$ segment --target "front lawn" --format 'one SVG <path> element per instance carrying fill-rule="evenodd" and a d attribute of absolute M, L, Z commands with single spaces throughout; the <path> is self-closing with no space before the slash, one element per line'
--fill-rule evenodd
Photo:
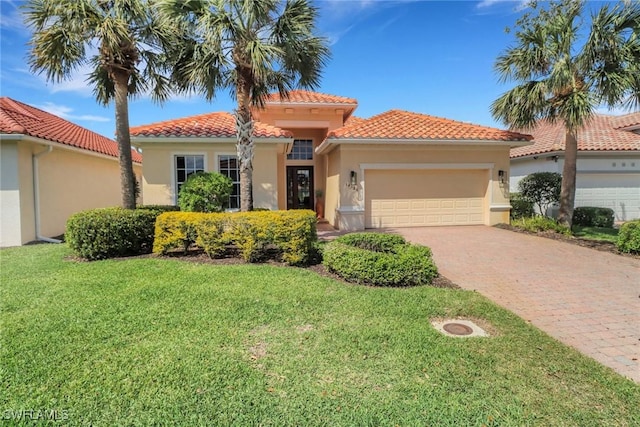
<path fill-rule="evenodd" d="M 589 240 L 603 241 L 610 242 L 615 244 L 617 240 L 619 229 L 613 228 L 595 227 L 577 226 L 572 227 L 572 234 L 576 237 Z"/>
<path fill-rule="evenodd" d="M 556 341 L 474 292 L 427 287 L 403 288 L 376 288 L 343 284 L 308 270 L 264 265 L 208 265 L 155 257 L 80 263 L 69 259 L 70 251 L 63 245 L 39 245 L 1 250 L 1 377 L 0 407 L 9 425 L 32 410 L 64 417 L 63 425 L 274 425 L 431 425 L 435 426 L 528 425 L 640 425 L 640 386 Z M 476 318 L 494 333 L 490 338 L 454 339 L 440 334 L 428 322 L 432 318 L 457 316 Z"/>

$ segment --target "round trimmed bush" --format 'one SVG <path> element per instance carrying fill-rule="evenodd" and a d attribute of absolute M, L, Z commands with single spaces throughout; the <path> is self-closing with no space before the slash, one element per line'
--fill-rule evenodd
<path fill-rule="evenodd" d="M 379 286 L 412 286 L 430 284 L 437 274 L 437 269 L 432 259 L 431 249 L 424 246 L 409 244 L 400 236 L 375 233 L 357 233 L 343 236 L 328 243 L 324 249 L 323 263 L 328 269 L 350 282 Z"/>
<path fill-rule="evenodd" d="M 624 223 L 620 228 L 616 244 L 619 251 L 626 253 L 633 253 L 640 254 L 640 220 L 635 220 Z"/>
<path fill-rule="evenodd" d="M 233 185 L 231 179 L 219 173 L 213 172 L 199 172 L 189 176 L 187 180 L 181 187 L 178 197 L 178 204 L 181 210 L 187 212 L 222 212 L 228 204 L 229 197 L 232 193 Z"/>
<path fill-rule="evenodd" d="M 335 241 L 351 246 L 376 252 L 392 252 L 395 246 L 399 245 L 403 245 L 407 243 L 405 239 L 400 235 L 366 232 L 362 233 L 354 233 L 345 235 L 338 237 Z"/>
<path fill-rule="evenodd" d="M 65 239 L 73 251 L 79 256 L 89 260 L 95 260 L 123 256 L 137 255 L 151 252 L 153 246 L 155 221 L 160 212 L 147 209 L 140 209 L 130 210 L 119 208 L 103 208 L 84 211 L 74 214 L 68 219 L 66 226 Z"/>
<path fill-rule="evenodd" d="M 611 208 L 591 207 L 576 207 L 574 210 L 572 224 L 579 226 L 590 226 L 610 228 L 614 226 L 614 212 Z"/>
<path fill-rule="evenodd" d="M 522 218 L 526 218 L 533 217 L 535 213 L 534 208 L 533 202 L 527 199 L 522 198 L 521 193 L 511 193 L 510 198 L 511 209 L 510 214 L 510 219 L 514 220 Z"/>

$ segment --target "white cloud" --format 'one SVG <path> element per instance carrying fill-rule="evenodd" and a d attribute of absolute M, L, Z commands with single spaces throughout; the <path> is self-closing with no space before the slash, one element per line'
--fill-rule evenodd
<path fill-rule="evenodd" d="M 393 1 L 367 0 L 325 0 L 317 2 L 320 10 L 320 21 L 322 25 L 323 35 L 328 39 L 330 47 L 337 44 L 339 40 L 370 16 L 381 10 L 414 0 Z"/>
<path fill-rule="evenodd" d="M 30 32 L 24 22 L 24 18 L 18 5 L 11 1 L 6 1 L 0 0 L 0 27 L 4 30 L 8 30 L 17 31 L 26 34 Z"/>
<path fill-rule="evenodd" d="M 87 121 L 94 122 L 107 122 L 111 121 L 110 118 L 100 116 L 88 115 L 80 115 L 70 114 L 75 110 L 72 108 L 64 105 L 60 105 L 49 102 L 44 103 L 46 104 L 36 105 L 36 107 L 62 118 L 69 120 Z"/>
<path fill-rule="evenodd" d="M 515 4 L 514 10 L 518 11 L 522 10 L 526 8 L 530 1 L 531 0 L 482 0 L 477 3 L 476 8 L 479 9 L 484 9 L 489 8 L 495 5 L 502 4 L 511 3 Z"/>
<path fill-rule="evenodd" d="M 482 0 L 475 6 L 478 8 L 482 8 L 489 7 L 500 1 L 500 0 Z"/>
<path fill-rule="evenodd" d="M 85 96 L 93 96 L 93 87 L 88 84 L 87 81 L 88 75 L 75 72 L 69 79 L 68 79 L 58 83 L 49 83 L 51 93 L 67 92 L 71 92 L 79 94 Z"/>

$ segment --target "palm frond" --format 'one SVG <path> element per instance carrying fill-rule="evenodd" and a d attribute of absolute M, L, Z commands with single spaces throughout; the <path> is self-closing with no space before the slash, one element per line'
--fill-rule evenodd
<path fill-rule="evenodd" d="M 218 88 L 230 88 L 235 97 L 235 86 L 248 79 L 250 100 L 253 105 L 262 105 L 270 90 L 285 93 L 295 87 L 316 88 L 320 81 L 321 71 L 329 56 L 326 40 L 314 35 L 317 10 L 305 0 L 214 0 L 184 3 L 179 0 L 160 0 L 158 9 L 160 14 L 176 23 L 182 34 L 181 41 L 171 55 L 174 72 L 173 76 L 181 90 L 201 93 L 209 100 L 215 95 Z"/>

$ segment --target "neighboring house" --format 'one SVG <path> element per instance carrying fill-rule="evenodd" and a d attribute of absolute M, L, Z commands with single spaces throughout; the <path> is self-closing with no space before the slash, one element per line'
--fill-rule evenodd
<path fill-rule="evenodd" d="M 507 177 L 510 148 L 529 144 L 530 136 L 426 115 L 394 110 L 365 119 L 351 116 L 358 105 L 355 99 L 304 91 L 293 91 L 286 100 L 275 94 L 270 96 L 264 108 L 253 112 L 256 121 L 253 190 L 255 207 L 274 209 L 314 208 L 316 190 L 323 190 L 324 216 L 333 226 L 346 230 L 373 228 L 435 225 L 492 224 L 509 221 L 509 201 Z M 143 174 L 143 200 L 145 204 L 175 204 L 178 190 L 189 174 L 199 171 L 218 171 L 232 178 L 235 185 L 230 207 L 239 208 L 239 182 L 234 119 L 230 113 L 218 112 L 131 128 L 132 143 L 144 153 Z"/>
<path fill-rule="evenodd" d="M 121 205 L 120 172 L 118 157 L 118 147 L 116 142 L 56 116 L 10 98 L 2 97 L 0 101 L 0 140 L 1 144 L 0 193 L 0 247 L 16 246 L 35 240 L 49 240 L 64 233 L 66 221 L 71 214 L 86 209 Z M 133 155 L 135 174 L 141 176 L 142 156 L 134 150 Z"/>
<path fill-rule="evenodd" d="M 620 116 L 596 115 L 578 134 L 578 151 L 575 206 L 587 206 L 606 207 L 614 209 L 616 221 L 623 221 L 640 218 L 640 112 Z M 562 173 L 564 164 L 564 151 L 565 131 L 562 123 L 541 122 L 530 132 L 534 137 L 534 144 L 526 147 L 512 148 L 511 153 L 511 176 L 510 181 L 511 191 L 517 191 L 518 182 L 527 175 L 536 172 L 553 172 Z"/>

